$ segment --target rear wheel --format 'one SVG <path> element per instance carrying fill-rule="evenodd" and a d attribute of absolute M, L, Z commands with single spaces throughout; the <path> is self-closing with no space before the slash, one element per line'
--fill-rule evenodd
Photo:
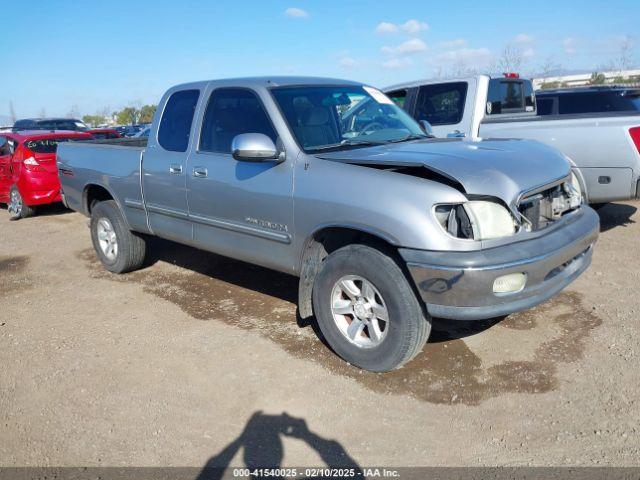
<path fill-rule="evenodd" d="M 110 200 L 97 203 L 92 210 L 90 224 L 91 235 L 94 248 L 101 262 L 106 269 L 114 273 L 126 273 L 140 268 L 144 262 L 146 250 L 146 241 L 142 236 L 129 230 L 115 201 Z"/>
<path fill-rule="evenodd" d="M 11 187 L 9 195 L 8 211 L 10 215 L 10 220 L 16 220 L 28 217 L 34 215 L 35 211 L 34 208 L 24 204 L 24 201 L 16 185 Z"/>
<path fill-rule="evenodd" d="M 416 296 L 404 273 L 392 257 L 376 249 L 363 245 L 351 245 L 335 251 L 325 259 L 316 279 L 313 290 L 313 306 L 319 326 L 326 340 L 336 353 L 350 363 L 367 370 L 383 372 L 398 368 L 413 358 L 422 350 L 431 330 L 431 321 Z"/>

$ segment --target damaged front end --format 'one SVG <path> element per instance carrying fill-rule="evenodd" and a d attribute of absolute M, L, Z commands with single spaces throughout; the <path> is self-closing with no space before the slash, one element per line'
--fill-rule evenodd
<path fill-rule="evenodd" d="M 497 198 L 485 197 L 460 204 L 435 205 L 434 210 L 434 215 L 437 221 L 448 234 L 458 239 L 473 240 L 487 240 L 511 236 L 520 231 L 533 232 L 541 230 L 551 225 L 562 218 L 566 214 L 579 208 L 582 203 L 582 198 L 575 178 L 572 174 L 572 178 L 522 195 L 514 208 L 509 209 Z M 469 195 L 470 199 L 475 197 Z"/>

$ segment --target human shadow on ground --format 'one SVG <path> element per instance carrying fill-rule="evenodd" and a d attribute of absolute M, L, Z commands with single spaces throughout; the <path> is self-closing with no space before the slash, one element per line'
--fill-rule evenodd
<path fill-rule="evenodd" d="M 339 442 L 322 437 L 309 430 L 305 420 L 300 418 L 289 416 L 286 412 L 279 415 L 268 415 L 258 410 L 250 418 L 241 434 L 218 453 L 210 458 L 204 466 L 196 480 L 218 480 L 223 478 L 225 471 L 229 467 L 232 460 L 241 449 L 244 467 L 250 470 L 257 469 L 281 469 L 284 456 L 283 438 L 293 438 L 304 442 L 317 453 L 328 469 L 338 469 L 337 474 L 341 469 L 345 471 L 344 475 L 331 476 L 331 478 L 363 478 L 362 470 L 355 460 L 350 456 Z M 321 476 L 308 476 L 304 478 L 321 478 Z M 284 478 L 284 471 L 282 476 L 275 476 L 272 478 Z"/>

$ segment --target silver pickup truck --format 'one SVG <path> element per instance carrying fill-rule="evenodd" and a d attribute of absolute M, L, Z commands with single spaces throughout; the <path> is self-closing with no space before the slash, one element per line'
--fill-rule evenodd
<path fill-rule="evenodd" d="M 536 140 L 556 148 L 568 157 L 585 197 L 589 203 L 603 203 L 640 197 L 640 111 L 620 112 L 581 113 L 572 115 L 536 115 L 536 101 L 531 81 L 513 76 L 493 78 L 486 75 L 479 75 L 474 77 L 450 80 L 417 81 L 385 88 L 385 92 L 398 103 L 417 120 L 430 122 L 435 135 L 439 137 L 496 138 L 519 138 Z"/>
<path fill-rule="evenodd" d="M 90 217 L 91 238 L 98 257 L 109 271 L 121 273 L 142 267 L 148 235 L 155 235 L 276 270 L 299 276 L 299 313 L 304 319 L 314 315 L 327 342 L 344 359 L 366 370 L 387 371 L 399 367 L 420 352 L 431 331 L 431 316 L 471 320 L 505 315 L 534 306 L 560 291 L 588 268 L 599 229 L 598 215 L 581 201 L 570 176 L 570 166 L 558 151 L 536 142 L 517 140 L 471 141 L 429 138 L 413 119 L 376 88 L 348 81 L 312 78 L 277 77 L 198 82 L 172 87 L 161 100 L 148 138 L 61 144 L 56 155 L 66 205 Z M 359 106 L 367 106 L 362 116 L 347 115 Z"/>

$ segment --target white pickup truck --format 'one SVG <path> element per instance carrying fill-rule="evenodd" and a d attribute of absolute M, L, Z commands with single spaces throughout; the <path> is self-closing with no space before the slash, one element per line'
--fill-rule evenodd
<path fill-rule="evenodd" d="M 535 94 L 530 80 L 507 74 L 503 77 L 493 78 L 486 75 L 450 80 L 420 81 L 391 86 L 385 89 L 385 93 L 417 120 L 429 122 L 436 137 L 466 137 L 472 140 L 480 138 L 520 138 L 537 140 L 557 148 L 567 156 L 581 185 L 584 196 L 588 202 L 594 204 L 640 197 L 640 111 L 585 113 L 570 115 L 537 115 Z"/>

